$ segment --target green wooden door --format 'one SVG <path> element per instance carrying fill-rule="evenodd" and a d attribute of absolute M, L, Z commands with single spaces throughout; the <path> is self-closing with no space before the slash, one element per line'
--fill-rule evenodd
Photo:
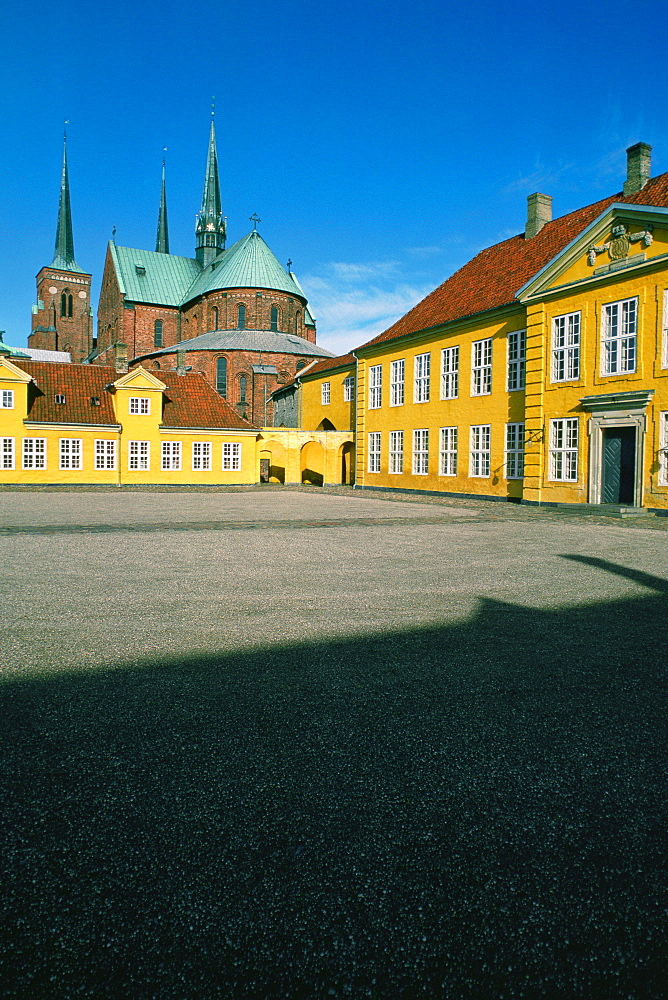
<path fill-rule="evenodd" d="M 617 504 L 633 504 L 635 497 L 635 444 L 636 432 L 634 427 L 618 427 L 603 430 L 603 469 L 601 502 Z"/>

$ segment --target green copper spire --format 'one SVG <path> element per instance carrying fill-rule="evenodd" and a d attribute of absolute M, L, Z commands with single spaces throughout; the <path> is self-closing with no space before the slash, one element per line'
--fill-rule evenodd
<path fill-rule="evenodd" d="M 51 266 L 57 269 L 84 273 L 77 264 L 74 257 L 74 248 L 69 186 L 67 158 L 67 137 L 64 133 L 63 155 L 59 207 L 55 247 L 55 254 Z"/>
<path fill-rule="evenodd" d="M 156 252 L 168 254 L 169 250 L 168 223 L 167 216 L 166 194 L 165 171 L 165 161 L 163 157 L 162 171 L 161 192 L 156 241 Z"/>
<path fill-rule="evenodd" d="M 212 111 L 212 119 L 201 209 L 196 221 L 196 258 L 204 266 L 211 262 L 225 249 L 226 227 L 222 214 L 216 146 L 215 124 Z"/>

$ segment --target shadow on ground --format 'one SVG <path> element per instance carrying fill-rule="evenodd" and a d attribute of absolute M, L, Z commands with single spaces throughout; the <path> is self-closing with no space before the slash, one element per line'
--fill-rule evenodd
<path fill-rule="evenodd" d="M 2 687 L 1 764 L 4 786 L 0 995 L 6 997 L 68 1000 L 73 997 L 176 1000 L 360 997 L 481 1000 L 548 997 L 568 999 L 665 998 L 666 660 L 668 633 L 666 582 L 592 559 L 587 561 L 652 587 L 645 598 L 545 611 L 485 601 L 474 619 L 447 627 L 207 658 L 139 662 L 131 668 L 8 681 Z"/>

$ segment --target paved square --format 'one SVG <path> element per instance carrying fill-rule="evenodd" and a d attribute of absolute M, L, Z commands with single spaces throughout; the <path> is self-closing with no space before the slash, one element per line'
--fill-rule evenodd
<path fill-rule="evenodd" d="M 10 997 L 262 998 L 353 997 L 663 997 L 665 926 L 659 899 L 665 887 L 666 765 L 665 688 L 668 557 L 665 531 L 648 526 L 563 517 L 496 504 L 383 499 L 306 490 L 0 493 L 3 605 L 1 678 L 4 865 L 0 973 Z"/>

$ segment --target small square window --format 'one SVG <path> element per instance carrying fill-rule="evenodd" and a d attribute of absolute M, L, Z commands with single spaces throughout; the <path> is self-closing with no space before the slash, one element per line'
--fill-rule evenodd
<path fill-rule="evenodd" d="M 150 412 L 150 399 L 143 397 L 130 397 L 129 402 L 129 413 L 135 415 L 148 415 Z"/>
<path fill-rule="evenodd" d="M 64 394 L 58 393 L 56 394 L 55 395 L 55 403 L 61 405 L 66 403 L 66 397 Z"/>
<path fill-rule="evenodd" d="M 90 398 L 90 402 L 92 406 L 101 406 L 101 401 L 100 397 L 93 396 Z"/>

